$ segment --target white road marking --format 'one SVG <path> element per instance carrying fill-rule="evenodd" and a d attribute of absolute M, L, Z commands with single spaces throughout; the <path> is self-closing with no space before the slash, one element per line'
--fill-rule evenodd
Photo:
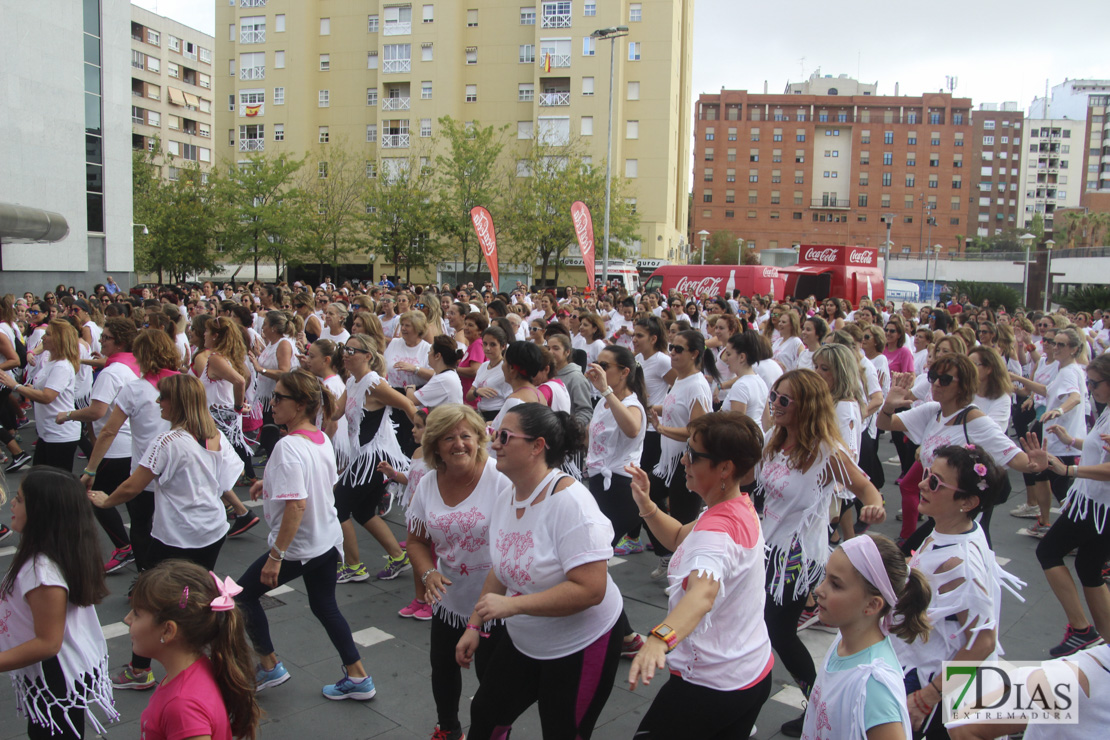
<path fill-rule="evenodd" d="M 294 590 L 292 587 L 286 584 L 287 585 L 282 585 L 272 590 L 267 592 L 266 595 L 272 597 L 276 597 L 286 593 L 293 592 Z"/>
<path fill-rule="evenodd" d="M 116 622 L 101 626 L 105 639 L 112 639 L 118 637 L 124 636 L 129 634 L 129 627 L 123 622 Z"/>
<path fill-rule="evenodd" d="M 393 636 L 375 627 L 370 627 L 354 633 L 352 636 L 355 642 L 365 647 L 368 647 L 387 640 L 393 639 Z"/>
<path fill-rule="evenodd" d="M 0 557 L 4 557 L 12 555 L 16 552 L 16 547 L 11 546 L 9 547 L 0 548 Z"/>
<path fill-rule="evenodd" d="M 770 697 L 771 700 L 785 704 L 799 710 L 804 708 L 805 697 L 801 690 L 794 686 L 787 686 Z"/>
<path fill-rule="evenodd" d="M 612 567 L 626 562 L 624 558 L 617 556 L 613 556 L 615 557 L 610 558 L 608 562 L 608 567 Z"/>

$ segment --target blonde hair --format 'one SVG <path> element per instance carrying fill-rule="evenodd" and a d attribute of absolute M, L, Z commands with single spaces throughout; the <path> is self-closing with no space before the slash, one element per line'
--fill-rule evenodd
<path fill-rule="evenodd" d="M 198 378 L 188 374 L 169 375 L 158 382 L 159 393 L 164 396 L 169 404 L 168 418 L 173 428 L 183 428 L 195 438 L 199 440 L 212 439 L 218 435 L 218 430 L 210 412 L 203 384 Z"/>
<path fill-rule="evenodd" d="M 998 351 L 988 346 L 979 346 L 969 351 L 969 356 L 978 356 L 982 364 L 991 370 L 987 380 L 985 397 L 992 400 L 1013 394 L 1014 387 L 1004 360 Z"/>
<path fill-rule="evenodd" d="M 830 344 L 820 347 L 813 357 L 813 362 L 828 362 L 835 382 L 830 390 L 834 404 L 844 400 L 854 401 L 860 408 L 861 417 L 866 415 L 867 406 L 863 391 L 860 368 L 860 361 L 857 351 L 842 344 Z"/>
<path fill-rule="evenodd" d="M 62 319 L 53 319 L 48 326 L 48 333 L 52 341 L 51 360 L 66 360 L 71 364 L 75 372 L 80 371 L 80 361 L 79 336 L 77 331 L 69 321 Z"/>
<path fill-rule="evenodd" d="M 132 344 L 132 352 L 144 375 L 156 372 L 163 369 L 175 370 L 181 365 L 181 359 L 178 354 L 177 347 L 167 333 L 158 329 L 144 329 L 138 333 Z"/>
<path fill-rule="evenodd" d="M 425 430 L 421 445 L 426 463 L 431 468 L 439 468 L 446 463 L 438 454 L 438 442 L 461 422 L 466 421 L 475 433 L 475 443 L 477 447 L 477 464 L 483 467 L 488 456 L 487 452 L 489 440 L 484 419 L 473 408 L 460 404 L 442 404 L 429 412 L 425 425 Z"/>
<path fill-rule="evenodd" d="M 205 325 L 206 330 L 212 332 L 215 337 L 215 345 L 212 350 L 227 359 L 238 374 L 247 381 L 250 377 L 245 363 L 246 351 L 242 329 L 230 319 L 226 317 L 210 318 Z"/>
<path fill-rule="evenodd" d="M 376 373 L 384 376 L 386 372 L 384 357 L 376 348 L 376 340 L 368 335 L 362 334 L 352 334 L 346 344 L 350 345 L 351 341 L 358 341 L 362 346 L 361 348 L 367 351 L 369 359 L 370 369 Z"/>
<path fill-rule="evenodd" d="M 364 309 L 359 309 L 354 312 L 354 316 L 351 327 L 352 333 L 355 333 L 354 320 L 361 320 L 362 324 L 366 331 L 357 333 L 363 333 L 372 338 L 376 343 L 376 348 L 378 352 L 384 352 L 387 343 L 385 338 L 383 329 L 379 319 L 372 311 Z"/>
<path fill-rule="evenodd" d="M 421 311 L 417 310 L 411 310 L 402 314 L 398 324 L 408 321 L 412 326 L 416 334 L 422 339 L 427 329 L 427 319 Z"/>
<path fill-rule="evenodd" d="M 797 369 L 786 372 L 775 381 L 772 389 L 777 389 L 785 382 L 789 382 L 792 390 L 791 402 L 798 405 L 794 416 L 797 420 L 796 444 L 788 451 L 789 466 L 799 470 L 807 470 L 817 459 L 822 447 L 838 448 L 845 445 L 839 430 L 833 399 L 826 382 L 815 371 L 807 369 Z M 776 427 L 764 448 L 764 459 L 768 460 L 786 444 L 787 430 L 782 427 Z"/>

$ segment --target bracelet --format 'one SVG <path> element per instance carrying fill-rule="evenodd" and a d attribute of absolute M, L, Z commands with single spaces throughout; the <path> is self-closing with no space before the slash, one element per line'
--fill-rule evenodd
<path fill-rule="evenodd" d="M 421 576 L 421 582 L 422 586 L 426 587 L 426 583 L 429 576 L 433 573 L 438 571 L 433 567 L 425 571 Z"/>
<path fill-rule="evenodd" d="M 600 391 L 599 392 L 600 396 L 604 397 L 612 393 L 613 392 L 611 387 L 607 386 L 604 390 Z"/>
<path fill-rule="evenodd" d="M 924 715 L 928 715 L 934 706 L 928 704 L 920 695 L 921 690 L 911 693 L 916 708 Z"/>
<path fill-rule="evenodd" d="M 272 553 L 268 551 L 267 556 L 268 556 L 270 560 L 280 563 L 284 561 L 280 558 L 274 557 Z"/>
<path fill-rule="evenodd" d="M 643 519 L 649 519 L 653 517 L 659 513 L 659 507 L 656 505 L 652 511 L 647 514 L 639 513 L 639 516 Z"/>
<path fill-rule="evenodd" d="M 90 470 L 86 467 L 83 471 L 84 475 L 88 475 L 91 477 L 95 477 L 96 473 L 96 471 L 94 470 Z"/>
<path fill-rule="evenodd" d="M 472 630 L 478 632 L 481 638 L 488 638 L 490 635 L 490 633 L 482 631 L 481 627 L 469 623 L 465 626 L 467 630 Z"/>

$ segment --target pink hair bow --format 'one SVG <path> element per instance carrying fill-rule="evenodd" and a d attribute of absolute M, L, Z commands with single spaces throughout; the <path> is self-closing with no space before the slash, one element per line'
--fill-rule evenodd
<path fill-rule="evenodd" d="M 228 575 L 222 582 L 218 575 L 210 571 L 220 595 L 212 600 L 210 605 L 211 611 L 230 611 L 236 607 L 233 597 L 241 593 L 244 589 L 234 582 L 232 578 Z"/>

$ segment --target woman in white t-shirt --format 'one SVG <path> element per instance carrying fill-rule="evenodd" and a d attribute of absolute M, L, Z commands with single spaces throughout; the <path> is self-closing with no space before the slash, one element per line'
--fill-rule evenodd
<path fill-rule="evenodd" d="M 422 339 L 427 327 L 426 317 L 419 311 L 407 311 L 401 314 L 399 325 L 399 335 L 389 342 L 384 351 L 385 377 L 389 386 L 403 396 L 408 386 L 422 387 L 435 373 L 428 365 L 428 355 L 431 348 L 430 343 Z M 416 446 L 412 436 L 411 422 L 405 417 L 397 419 L 397 437 L 406 455 L 414 451 Z M 398 299 L 399 307 L 402 302 Z"/>
<path fill-rule="evenodd" d="M 441 335 L 436 337 L 429 352 L 428 363 L 434 374 L 420 389 L 413 386 L 406 387 L 406 394 L 412 403 L 430 409 L 446 403 L 463 403 L 463 384 L 456 369 L 459 359 L 460 352 L 453 338 Z"/>
<path fill-rule="evenodd" d="M 351 333 L 346 329 L 345 324 L 349 311 L 346 305 L 337 302 L 328 304 L 324 314 L 324 325 L 321 331 L 320 337 L 334 341 L 340 344 L 345 344 Z"/>
<path fill-rule="evenodd" d="M 753 369 L 750 360 L 761 356 L 763 345 L 762 339 L 756 331 L 749 329 L 730 337 L 721 358 L 736 377 L 722 405 L 722 411 L 731 411 L 741 413 L 754 421 L 761 431 L 769 426 L 770 421 L 767 409 L 767 397 L 769 390 L 765 382 Z"/>
<path fill-rule="evenodd" d="M 794 369 L 798 364 L 799 355 L 804 348 L 803 342 L 800 337 L 801 329 L 798 314 L 793 310 L 783 309 L 777 321 L 778 339 L 774 346 L 773 357 L 786 371 Z"/>
<path fill-rule="evenodd" d="M 274 424 L 270 407 L 271 397 L 278 377 L 287 372 L 300 366 L 295 344 L 296 326 L 286 313 L 277 310 L 267 312 L 262 323 L 261 335 L 266 345 L 257 358 L 250 356 L 250 361 L 257 376 L 257 386 L 256 399 L 261 405 L 262 417 L 262 428 L 259 433 L 259 444 L 269 455 L 281 434 Z"/>
<path fill-rule="evenodd" d="M 251 485 L 251 498 L 263 500 L 264 516 L 270 528 L 267 552 L 255 560 L 237 581 L 243 590 L 235 599 L 244 615 L 250 636 L 261 663 L 255 678 L 258 692 L 286 682 L 291 676 L 277 657 L 271 638 L 268 621 L 259 600 L 267 591 L 302 577 L 312 614 L 322 623 L 343 664 L 344 676 L 334 684 L 323 686 L 323 696 L 333 700 L 369 700 L 377 692 L 362 663 L 348 624 L 335 600 L 336 575 L 339 556 L 337 545 L 342 536 L 332 492 L 338 477 L 331 443 L 314 422 L 321 410 L 324 418 L 333 418 L 338 407 L 335 398 L 323 389 L 317 378 L 307 370 L 299 369 L 282 375 L 277 381 L 271 406 L 276 424 L 286 427 L 289 432 L 279 440 L 265 468 L 263 480 Z"/>
<path fill-rule="evenodd" d="M 208 412 L 204 388 L 198 380 L 188 375 L 177 374 L 160 379 L 158 401 L 163 418 L 171 424 L 171 430 L 156 437 L 145 453 L 137 470 L 110 494 L 94 490 L 89 495 L 95 506 L 108 508 L 130 500 L 156 483 L 156 502 L 147 561 L 150 568 L 165 560 L 181 558 L 213 570 L 230 527 L 221 498 L 224 492 L 232 489 L 244 467 L 228 440 L 219 430 Z M 143 688 L 153 681 L 150 658 L 133 654 L 131 662 L 113 682 L 120 688 Z"/>
<path fill-rule="evenodd" d="M 824 319 L 819 316 L 810 316 L 802 324 L 799 337 L 802 341 L 803 345 L 799 352 L 795 368 L 813 369 L 813 355 L 820 347 L 823 340 L 830 330 Z"/>
<path fill-rule="evenodd" d="M 978 372 L 979 384 L 973 403 L 999 426 L 1003 433 L 1007 433 L 1010 423 L 1014 387 L 1004 360 L 997 350 L 988 346 L 980 346 L 970 350 L 969 355 Z"/>
<path fill-rule="evenodd" d="M 585 342 L 585 348 L 587 355 L 587 365 L 595 362 L 602 349 L 606 346 L 604 339 L 605 335 L 605 330 L 602 317 L 596 314 L 588 314 L 583 316 L 580 326 L 580 332 Z"/>
<path fill-rule="evenodd" d="M 508 337 L 500 326 L 491 326 L 483 332 L 483 350 L 486 360 L 480 364 L 472 386 L 466 395 L 467 400 L 476 403 L 477 410 L 487 422 L 493 420 L 513 390 L 506 380 L 502 365 L 504 352 L 508 344 Z"/>
<path fill-rule="evenodd" d="M 106 730 L 91 710 L 96 705 L 110 723 L 118 720 L 108 674 L 108 650 L 95 607 L 107 594 L 91 508 L 84 490 L 69 473 L 45 467 L 29 470 L 11 504 L 12 526 L 22 538 L 0 587 L 0 655 L 4 656 L 4 671 L 10 673 L 19 712 L 27 718 L 27 734 L 32 738 L 78 739 L 84 736 L 86 716 L 98 734 Z"/>
<path fill-rule="evenodd" d="M 739 485 L 760 459 L 764 435 L 750 418 L 735 412 L 708 413 L 689 423 L 690 434 L 683 459 L 686 483 L 708 506 L 695 522 L 683 524 L 659 510 L 649 497 L 650 483 L 647 472 L 633 467 L 632 491 L 640 514 L 654 535 L 674 551 L 668 567 L 668 615 L 652 630 L 629 670 L 629 685 L 648 684 L 658 670 L 669 669 L 671 674 L 639 724 L 636 738 L 661 739 L 683 737 L 712 738 L 747 738 L 759 712 L 770 694 L 773 659 L 767 628 L 762 616 L 766 597 L 764 586 L 764 542 L 754 505 Z"/>
<path fill-rule="evenodd" d="M 75 410 L 76 382 L 80 366 L 79 341 L 77 331 L 67 320 L 53 320 L 42 337 L 42 346 L 49 358 L 38 366 L 32 385 L 20 385 L 8 372 L 0 372 L 0 383 L 19 392 L 23 397 L 34 403 L 37 438 L 32 465 L 46 465 L 72 471 L 73 460 L 81 433 L 81 422 L 69 420 L 62 424 L 55 423 L 58 415 L 71 415 Z"/>
<path fill-rule="evenodd" d="M 470 739 L 485 740 L 499 736 L 532 704 L 539 702 L 545 726 L 557 729 L 558 737 L 589 737 L 613 686 L 620 654 L 622 636 L 616 627 L 623 608 L 621 594 L 606 570 L 614 531 L 585 486 L 559 471 L 567 456 L 585 448 L 586 433 L 571 415 L 531 403 L 514 406 L 495 431 L 493 446 L 497 453 L 497 469 L 512 482 L 493 509 L 490 525 L 492 568 L 456 651 L 460 664 L 468 667 L 478 647 L 483 624 L 505 618 L 510 639 L 503 639 L 494 649 L 471 707 Z"/>
<path fill-rule="evenodd" d="M 417 486 L 407 510 L 408 551 L 421 585 L 420 600 L 432 604 L 430 650 L 432 694 L 436 704 L 438 726 L 435 731 L 448 738 L 461 736 L 458 708 L 462 688 L 460 667 L 456 659 L 456 650 L 491 568 L 490 524 L 494 508 L 505 503 L 505 489 L 510 483 L 496 468 L 496 462 L 487 455 L 488 437 L 484 420 L 472 408 L 459 404 L 440 405 L 428 415 L 422 445 L 426 473 Z M 475 667 L 480 682 L 489 658 L 506 629 L 500 620 L 480 627 L 492 637 L 479 642 Z"/>

